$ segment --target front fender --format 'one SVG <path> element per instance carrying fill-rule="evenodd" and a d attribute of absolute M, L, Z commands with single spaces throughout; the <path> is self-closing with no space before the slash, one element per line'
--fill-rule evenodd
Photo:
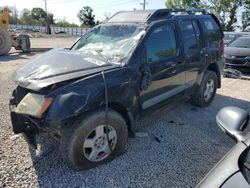
<path fill-rule="evenodd" d="M 105 102 L 105 91 L 102 77 L 98 75 L 97 77 L 89 78 L 80 80 L 67 85 L 66 87 L 60 88 L 47 96 L 54 98 L 54 100 L 47 113 L 46 118 L 48 120 L 63 120 L 72 117 L 89 110 L 102 106 Z"/>
<path fill-rule="evenodd" d="M 49 110 L 47 117 L 47 119 L 51 120 L 60 119 L 64 119 L 69 117 L 74 116 L 78 114 L 84 110 L 89 101 L 88 102 L 90 94 L 88 93 L 82 94 L 74 92 L 71 92 L 57 96 Z"/>

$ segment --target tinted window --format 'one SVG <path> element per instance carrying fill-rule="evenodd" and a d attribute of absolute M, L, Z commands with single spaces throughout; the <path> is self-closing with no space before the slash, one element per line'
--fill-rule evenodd
<path fill-rule="evenodd" d="M 210 42 L 217 41 L 222 38 L 222 34 L 219 26 L 215 21 L 214 19 L 206 18 L 207 19 L 203 19 L 208 36 L 208 39 Z"/>
<path fill-rule="evenodd" d="M 197 49 L 199 47 L 197 39 L 196 33 L 195 31 L 191 20 L 185 20 L 187 21 L 182 21 L 180 25 L 183 37 L 183 41 L 185 50 L 188 55 L 193 49 Z"/>
<path fill-rule="evenodd" d="M 168 24 L 170 25 L 164 25 L 154 28 L 149 37 L 145 43 L 146 54 L 147 58 L 147 62 L 151 63 L 154 62 L 170 57 L 174 56 L 177 54 L 177 50 L 175 34 L 172 25 Z"/>
<path fill-rule="evenodd" d="M 204 22 L 207 30 L 209 31 L 213 31 L 216 30 L 214 25 L 213 24 L 212 20 L 205 20 Z"/>
<path fill-rule="evenodd" d="M 197 39 L 200 40 L 201 40 L 201 35 L 199 27 L 197 21 L 194 20 L 192 21 L 193 25 L 196 35 Z"/>

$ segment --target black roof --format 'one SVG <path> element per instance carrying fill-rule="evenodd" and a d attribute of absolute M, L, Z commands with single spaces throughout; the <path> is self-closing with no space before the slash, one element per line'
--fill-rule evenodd
<path fill-rule="evenodd" d="M 159 9 L 157 10 L 146 10 L 126 11 L 122 11 L 118 12 L 111 17 L 108 21 L 109 23 L 120 22 L 148 22 L 157 20 L 161 19 L 165 19 L 169 18 L 175 14 L 178 13 L 191 15 L 196 14 L 207 14 L 205 9 Z"/>

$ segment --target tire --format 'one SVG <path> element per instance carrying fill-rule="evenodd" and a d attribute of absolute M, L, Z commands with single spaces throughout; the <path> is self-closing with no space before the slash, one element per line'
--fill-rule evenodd
<path fill-rule="evenodd" d="M 3 55 L 8 54 L 9 50 L 10 52 L 11 46 L 11 38 L 7 32 L 1 29 L 0 30 L 0 55 Z"/>
<path fill-rule="evenodd" d="M 207 107 L 213 100 L 215 96 L 217 90 L 218 84 L 218 78 L 215 72 L 211 71 L 206 71 L 204 75 L 201 83 L 199 88 L 198 89 L 197 93 L 195 94 L 191 97 L 191 101 L 195 106 L 202 107 Z M 214 85 L 214 87 L 209 90 L 212 92 L 208 92 L 212 95 L 206 95 L 207 84 L 211 83 L 212 81 Z"/>
<path fill-rule="evenodd" d="M 62 131 L 61 142 L 61 153 L 62 157 L 69 167 L 75 170 L 89 169 L 113 160 L 117 156 L 125 152 L 127 148 L 127 141 L 128 137 L 127 126 L 122 116 L 113 110 L 109 109 L 108 112 L 107 120 L 105 121 L 106 114 L 104 109 L 102 109 L 97 111 L 90 113 L 85 116 L 69 122 L 64 127 Z M 104 135 L 108 140 L 108 146 L 110 154 L 102 153 L 102 147 L 106 145 L 99 144 L 101 139 L 97 138 L 97 130 L 104 125 L 104 133 L 106 129 L 106 132 Z M 112 132 L 116 131 L 116 139 L 112 137 L 112 143 L 108 135 Z M 97 151 L 98 153 L 101 148 L 101 151 L 96 158 L 91 158 L 91 154 Z M 87 140 L 96 144 L 92 144 L 91 148 L 85 147 L 89 145 L 88 144 Z M 108 134 L 107 131 L 113 129 Z M 113 142 L 115 139 L 115 145 Z M 96 147 L 100 146 L 100 148 Z M 94 142 L 91 141 L 94 140 Z"/>
<path fill-rule="evenodd" d="M 30 51 L 30 39 L 27 37 L 26 37 L 22 39 L 22 43 L 21 48 L 22 46 L 22 51 L 25 53 L 29 53 Z"/>

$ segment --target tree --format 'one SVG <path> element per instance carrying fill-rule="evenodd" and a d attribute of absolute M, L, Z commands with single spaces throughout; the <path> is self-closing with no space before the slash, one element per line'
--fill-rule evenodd
<path fill-rule="evenodd" d="M 237 17 L 236 15 L 238 7 L 242 5 L 242 4 L 241 0 L 240 1 L 230 2 L 229 16 L 229 20 L 225 25 L 224 30 L 227 31 L 233 31 L 234 29 L 234 25 L 237 21 Z"/>
<path fill-rule="evenodd" d="M 38 7 L 39 8 L 33 8 L 31 11 L 31 17 L 36 20 L 39 20 L 43 18 L 44 20 L 46 17 L 46 13 L 43 9 Z"/>
<path fill-rule="evenodd" d="M 250 11 L 248 10 L 246 10 L 242 12 L 242 29 L 243 33 L 245 31 L 250 31 Z"/>
<path fill-rule="evenodd" d="M 31 11 L 27 9 L 23 9 L 21 12 L 20 18 L 20 22 L 23 24 L 28 24 L 26 25 L 31 24 L 35 24 L 35 23 L 32 18 L 31 15 Z"/>
<path fill-rule="evenodd" d="M 101 21 L 97 20 L 95 23 L 95 25 L 98 25 L 102 23 Z"/>
<path fill-rule="evenodd" d="M 166 4 L 165 2 L 167 8 L 201 8 L 201 0 L 166 0 Z"/>
<path fill-rule="evenodd" d="M 223 30 L 228 31 L 232 31 L 235 29 L 237 21 L 237 16 L 236 16 L 239 9 L 241 7 L 245 4 L 250 4 L 250 0 L 166 0 L 166 7 L 169 8 L 191 8 L 189 7 L 196 8 L 203 8 L 207 10 L 207 11 L 216 15 L 216 16 L 219 20 L 222 26 Z M 245 18 L 246 17 L 246 13 L 245 13 L 244 17 Z"/>
<path fill-rule="evenodd" d="M 55 23 L 56 26 L 61 27 L 80 27 L 76 24 L 72 23 L 70 23 L 64 19 L 62 20 L 60 20 Z"/>
<path fill-rule="evenodd" d="M 250 2 L 250 0 L 166 0 L 166 7 L 171 8 L 191 8 L 189 7 L 196 8 L 204 8 L 210 12 L 216 15 L 222 24 L 223 28 L 228 30 L 233 29 L 233 23 L 234 25 L 237 21 L 236 13 L 239 7 L 242 6 L 243 2 Z"/>
<path fill-rule="evenodd" d="M 48 13 L 47 18 L 49 26 L 50 25 L 54 24 L 55 23 L 54 19 L 54 15 L 52 13 Z"/>
<path fill-rule="evenodd" d="M 93 15 L 93 10 L 92 8 L 88 6 L 84 6 L 79 12 L 77 15 L 79 19 L 82 24 L 82 26 L 86 26 L 91 27 L 95 26 L 95 15 Z"/>
<path fill-rule="evenodd" d="M 242 26 L 241 28 L 243 32 L 246 31 L 250 31 L 250 0 L 244 0 L 243 2 L 245 10 L 242 12 L 241 20 L 242 22 Z"/>
<path fill-rule="evenodd" d="M 207 4 L 206 8 L 217 16 L 221 23 L 223 28 L 223 30 L 229 31 L 233 31 L 235 27 L 235 23 L 237 22 L 237 18 L 236 14 L 238 10 L 238 8 L 242 6 L 243 1 L 241 0 L 220 0 L 222 1 L 214 0 L 207 0 Z"/>

